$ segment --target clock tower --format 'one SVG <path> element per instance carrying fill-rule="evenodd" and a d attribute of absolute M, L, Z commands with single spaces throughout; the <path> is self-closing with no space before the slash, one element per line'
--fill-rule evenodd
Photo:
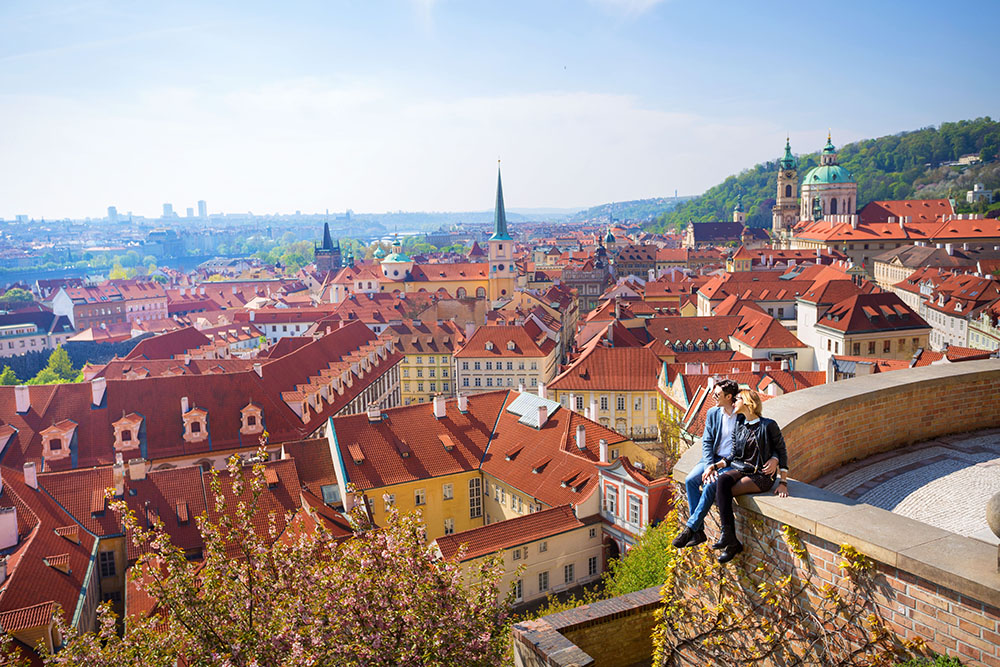
<path fill-rule="evenodd" d="M 488 240 L 489 286 L 489 298 L 493 301 L 512 298 L 514 290 L 516 273 L 514 263 L 514 243 L 507 229 L 501 179 L 498 160 L 498 176 L 493 233 Z"/>
<path fill-rule="evenodd" d="M 785 249 L 790 248 L 790 236 L 792 227 L 798 222 L 798 211 L 799 207 L 798 192 L 797 161 L 791 151 L 789 139 L 786 137 L 785 155 L 779 160 L 779 170 L 777 180 L 776 202 L 772 209 L 772 242 Z"/>

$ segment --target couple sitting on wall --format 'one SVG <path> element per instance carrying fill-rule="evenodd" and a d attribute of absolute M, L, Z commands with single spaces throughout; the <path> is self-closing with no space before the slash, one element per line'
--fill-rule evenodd
<path fill-rule="evenodd" d="M 780 428 L 773 420 L 762 417 L 762 402 L 758 393 L 749 389 L 741 390 L 734 380 L 722 379 L 712 389 L 717 405 L 709 410 L 702 440 L 702 458 L 685 479 L 690 515 L 685 527 L 672 543 L 679 548 L 699 545 L 707 540 L 702 524 L 714 501 L 719 508 L 721 536 L 712 546 L 720 551 L 718 562 L 727 563 L 743 550 L 743 546 L 736 537 L 733 510 L 733 496 L 766 492 L 777 485 L 773 493 L 782 497 L 787 496 L 787 454 Z"/>

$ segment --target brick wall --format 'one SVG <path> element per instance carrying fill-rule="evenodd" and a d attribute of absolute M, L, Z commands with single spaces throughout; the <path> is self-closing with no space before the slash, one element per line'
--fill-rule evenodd
<path fill-rule="evenodd" d="M 598 602 L 515 625 L 512 634 L 516 667 L 567 667 L 571 666 L 630 667 L 649 665 L 652 651 L 651 633 L 654 625 L 653 614 L 659 603 L 659 587 L 652 587 L 634 593 Z"/>

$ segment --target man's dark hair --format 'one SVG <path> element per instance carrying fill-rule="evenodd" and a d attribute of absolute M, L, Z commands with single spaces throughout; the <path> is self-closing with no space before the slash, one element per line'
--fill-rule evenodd
<path fill-rule="evenodd" d="M 718 381 L 716 384 L 722 392 L 734 398 L 739 392 L 739 384 L 729 378 L 725 378 Z"/>

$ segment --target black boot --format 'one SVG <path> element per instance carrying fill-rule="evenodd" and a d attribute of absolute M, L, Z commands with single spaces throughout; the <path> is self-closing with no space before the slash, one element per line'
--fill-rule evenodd
<path fill-rule="evenodd" d="M 734 531 L 728 530 L 723 526 L 719 539 L 711 545 L 712 549 L 718 550 L 723 549 L 733 544 L 738 542 Z"/>
<path fill-rule="evenodd" d="M 724 564 L 734 559 L 743 549 L 743 545 L 738 540 L 731 544 L 725 546 L 718 556 L 717 559 L 720 564 Z"/>
<path fill-rule="evenodd" d="M 692 532 L 691 537 L 684 546 L 687 547 L 691 547 L 696 546 L 705 542 L 707 538 L 703 529 L 699 529 Z"/>

